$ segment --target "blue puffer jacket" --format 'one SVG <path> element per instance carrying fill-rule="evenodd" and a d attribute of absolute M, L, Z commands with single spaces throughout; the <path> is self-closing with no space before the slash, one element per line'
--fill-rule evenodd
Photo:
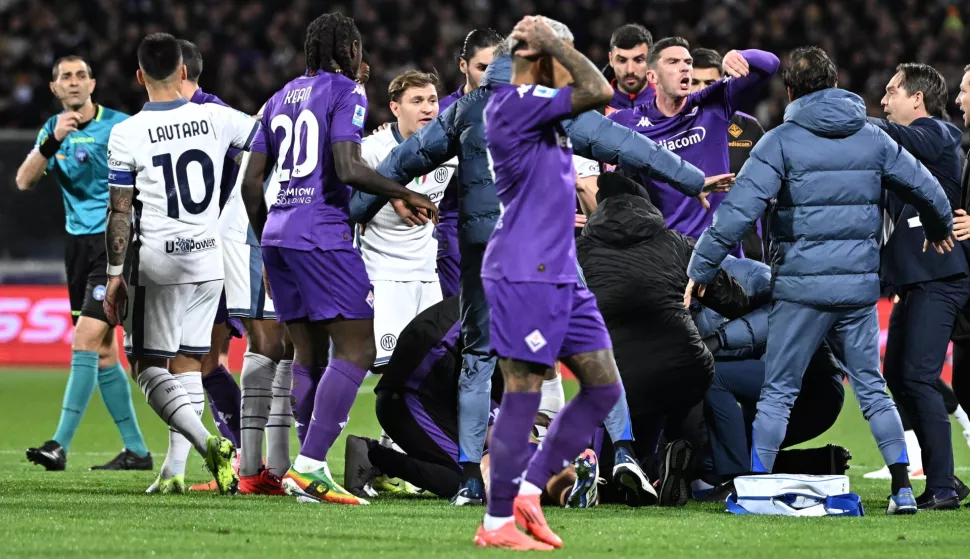
<path fill-rule="evenodd" d="M 405 185 L 414 177 L 425 174 L 453 157 L 458 157 L 459 201 L 459 246 L 485 248 L 499 215 L 499 202 L 487 158 L 483 114 L 492 83 L 509 83 L 511 76 L 511 57 L 506 56 L 495 59 L 485 72 L 479 88 L 463 96 L 434 120 L 393 150 L 376 169 L 383 175 Z M 613 122 L 595 111 L 591 111 L 563 122 L 577 155 L 653 175 L 679 188 L 686 196 L 697 196 L 704 186 L 704 175 L 700 170 L 646 137 Z M 355 191 L 351 204 L 351 219 L 360 222 L 369 221 L 388 200 Z"/>
<path fill-rule="evenodd" d="M 928 240 L 939 241 L 951 235 L 952 219 L 950 207 L 942 187 L 926 168 L 884 132 L 866 121 L 866 106 L 859 96 L 833 87 L 798 98 L 786 108 L 785 122 L 762 137 L 738 176 L 736 183 L 715 213 L 712 226 L 699 238 L 687 273 L 698 283 L 709 283 L 724 258 L 771 203 L 769 219 L 770 255 L 774 299 L 807 305 L 857 307 L 874 304 L 879 299 L 880 239 L 882 226 L 881 189 L 887 187 L 918 210 Z"/>
<path fill-rule="evenodd" d="M 770 298 L 770 267 L 760 262 L 749 259 L 739 259 L 729 256 L 721 266 L 742 285 L 751 302 L 751 307 L 756 309 L 742 317 L 732 320 L 727 319 L 713 310 L 702 305 L 696 299 L 692 300 L 691 308 L 695 324 L 702 338 L 717 334 L 722 348 L 715 354 L 715 358 L 733 358 L 758 359 L 763 355 L 766 348 L 768 329 L 768 318 L 771 309 Z"/>

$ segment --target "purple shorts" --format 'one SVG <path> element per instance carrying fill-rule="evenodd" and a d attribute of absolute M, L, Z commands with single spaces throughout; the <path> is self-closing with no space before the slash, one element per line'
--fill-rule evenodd
<path fill-rule="evenodd" d="M 514 282 L 483 279 L 484 292 L 490 311 L 490 329 L 492 352 L 501 357 L 553 366 L 558 359 L 589 352 L 613 348 L 603 319 L 597 307 L 594 295 L 586 288 L 576 284 L 557 284 L 533 282 Z"/>
<path fill-rule="evenodd" d="M 308 251 L 278 247 L 262 247 L 264 263 L 278 320 L 284 322 L 305 319 L 312 321 L 322 321 L 341 317 L 345 319 L 373 319 L 373 289 L 360 254 L 354 250 L 329 250 L 315 249 Z"/>

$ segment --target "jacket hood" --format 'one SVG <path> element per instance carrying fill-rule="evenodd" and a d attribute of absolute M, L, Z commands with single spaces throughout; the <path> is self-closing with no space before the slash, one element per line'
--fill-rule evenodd
<path fill-rule="evenodd" d="M 635 194 L 621 193 L 607 198 L 600 203 L 595 211 L 591 214 L 583 231 L 583 236 L 614 247 L 627 247 L 653 238 L 665 231 L 665 222 L 662 214 L 649 200 Z"/>
<path fill-rule="evenodd" d="M 491 62 L 483 75 L 480 86 L 486 86 L 493 83 L 510 83 L 512 70 L 512 60 L 511 56 L 500 56 Z"/>
<path fill-rule="evenodd" d="M 866 124 L 866 107 L 861 97 L 848 91 L 836 88 L 829 88 L 809 94 L 793 101 L 786 109 L 784 120 L 799 126 L 818 136 L 835 138 L 846 137 L 856 133 Z"/>

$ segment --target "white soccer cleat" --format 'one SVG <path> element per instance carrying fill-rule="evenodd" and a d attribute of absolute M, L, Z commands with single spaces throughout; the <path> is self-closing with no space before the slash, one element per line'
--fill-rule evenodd
<path fill-rule="evenodd" d="M 882 467 L 884 468 L 864 474 L 864 479 L 879 480 L 892 480 L 891 475 L 887 466 Z M 925 474 L 921 464 L 912 464 L 908 466 L 909 479 L 913 480 L 925 480 Z"/>

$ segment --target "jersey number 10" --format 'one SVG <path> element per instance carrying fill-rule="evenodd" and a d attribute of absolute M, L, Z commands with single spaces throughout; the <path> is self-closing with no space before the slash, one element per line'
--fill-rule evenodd
<path fill-rule="evenodd" d="M 206 210 L 212 200 L 215 182 L 213 163 L 206 153 L 197 149 L 190 149 L 181 154 L 175 164 L 173 173 L 172 154 L 155 155 L 152 159 L 153 166 L 162 168 L 166 192 L 168 217 L 178 220 L 180 212 L 180 204 L 189 214 L 201 214 Z M 205 192 L 203 199 L 199 202 L 194 202 L 190 188 L 187 171 L 189 163 L 198 163 L 201 168 Z"/>
<path fill-rule="evenodd" d="M 277 159 L 277 175 L 280 182 L 288 182 L 291 177 L 297 178 L 309 176 L 317 167 L 319 160 L 319 124 L 314 114 L 308 110 L 303 110 L 297 116 L 295 124 L 287 114 L 277 114 L 269 124 L 275 134 L 281 127 L 284 135 L 279 146 L 279 155 Z M 291 170 L 283 167 L 288 157 L 291 145 L 293 149 L 290 165 Z M 297 162 L 305 152 L 305 158 L 301 163 Z M 295 143 L 293 141 L 294 131 L 298 137 Z"/>

